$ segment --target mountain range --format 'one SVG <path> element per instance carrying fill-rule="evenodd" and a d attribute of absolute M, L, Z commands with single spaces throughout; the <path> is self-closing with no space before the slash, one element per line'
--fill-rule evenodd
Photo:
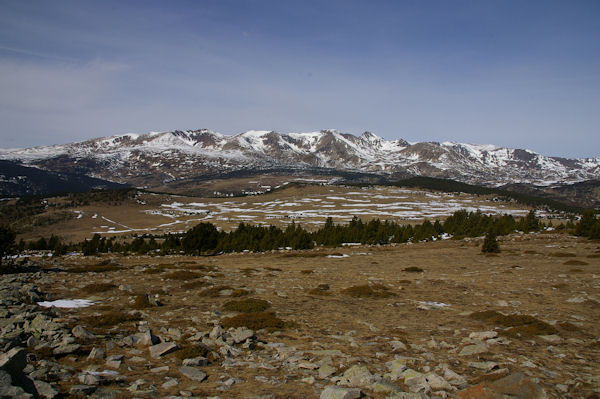
<path fill-rule="evenodd" d="M 600 158 L 573 159 L 545 156 L 529 150 L 449 142 L 410 142 L 403 140 L 386 140 L 370 132 L 357 136 L 332 130 L 304 133 L 280 133 L 273 131 L 249 131 L 236 135 L 228 136 L 205 129 L 185 131 L 153 132 L 145 134 L 127 134 L 93 139 L 75 143 L 19 149 L 0 149 L 0 160 L 57 173 L 79 174 L 111 182 L 147 188 L 165 187 L 208 177 L 215 177 L 242 172 L 285 170 L 308 174 L 329 173 L 359 173 L 391 180 L 413 176 L 425 176 L 447 178 L 467 183 L 488 186 L 500 186 L 510 184 L 527 184 L 546 186 L 600 179 Z"/>

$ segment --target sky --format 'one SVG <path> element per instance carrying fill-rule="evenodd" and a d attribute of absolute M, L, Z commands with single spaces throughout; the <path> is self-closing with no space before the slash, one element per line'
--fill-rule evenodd
<path fill-rule="evenodd" d="M 600 149 L 600 1 L 568 0 L 439 0 L 356 1 L 352 0 L 267 0 L 73 1 L 0 0 L 0 149 L 65 143 L 118 134 L 207 128 L 230 136 L 249 130 L 273 130 L 283 133 L 333 129 L 358 135 L 367 130 L 389 140 L 402 138 L 411 141 L 451 141 L 525 148 L 547 155 L 570 157 L 599 157 Z"/>

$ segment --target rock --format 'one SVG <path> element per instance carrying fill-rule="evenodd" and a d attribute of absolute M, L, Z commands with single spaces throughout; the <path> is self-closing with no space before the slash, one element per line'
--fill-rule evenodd
<path fill-rule="evenodd" d="M 403 342 L 396 340 L 392 341 L 391 340 L 390 344 L 392 347 L 392 351 L 394 352 L 399 351 L 403 351 L 407 350 L 407 347 Z"/>
<path fill-rule="evenodd" d="M 327 386 L 322 392 L 319 399 L 358 399 L 361 395 L 361 391 L 358 389 L 345 388 L 334 386 Z"/>
<path fill-rule="evenodd" d="M 204 357 L 195 357 L 197 358 L 192 358 L 184 359 L 182 364 L 184 365 L 182 366 L 207 366 L 208 364 L 208 359 Z"/>
<path fill-rule="evenodd" d="M 409 386 L 411 392 L 429 392 L 431 389 L 426 379 L 425 375 L 421 373 L 411 369 L 407 369 L 403 374 L 404 380 L 405 385 Z"/>
<path fill-rule="evenodd" d="M 79 350 L 82 347 L 78 344 L 61 344 L 61 345 L 53 349 L 53 354 L 56 355 L 62 355 L 71 354 Z"/>
<path fill-rule="evenodd" d="M 357 386 L 364 387 L 368 386 L 374 382 L 375 382 L 375 378 L 371 373 L 366 366 L 362 365 L 354 365 L 345 371 L 340 380 L 340 384 L 355 387 Z"/>
<path fill-rule="evenodd" d="M 429 373 L 425 375 L 425 379 L 433 391 L 437 391 L 442 390 L 448 391 L 453 390 L 453 387 L 443 378 L 434 373 Z"/>
<path fill-rule="evenodd" d="M 337 369 L 327 364 L 323 364 L 318 370 L 318 375 L 320 379 L 324 379 L 336 373 Z"/>
<path fill-rule="evenodd" d="M 204 381 L 207 377 L 207 374 L 205 373 L 201 370 L 197 368 L 189 366 L 183 366 L 179 368 L 179 370 L 183 375 L 192 380 L 200 382 Z"/>
<path fill-rule="evenodd" d="M 169 371 L 169 366 L 162 366 L 153 368 L 150 369 L 151 373 L 165 373 Z"/>
<path fill-rule="evenodd" d="M 462 387 L 466 385 L 468 383 L 467 382 L 466 378 L 458 374 L 447 367 L 444 367 L 443 370 L 444 376 L 443 374 L 444 379 L 448 381 L 449 383 L 453 385 Z"/>
<path fill-rule="evenodd" d="M 72 330 L 72 334 L 76 337 L 82 339 L 94 339 L 96 336 L 92 333 L 87 330 L 82 326 L 80 325 L 76 325 Z"/>
<path fill-rule="evenodd" d="M 75 385 L 73 386 L 72 386 L 69 392 L 74 395 L 79 395 L 83 394 L 88 395 L 93 393 L 96 389 L 96 387 L 87 385 Z"/>
<path fill-rule="evenodd" d="M 103 359 L 105 354 L 104 350 L 103 349 L 94 347 L 90 352 L 89 356 L 88 354 L 88 358 L 89 360 L 98 359 Z"/>
<path fill-rule="evenodd" d="M 160 338 L 154 335 L 150 329 L 149 329 L 144 332 L 138 335 L 140 338 L 138 344 L 145 346 L 150 346 L 159 344 L 161 342 Z"/>
<path fill-rule="evenodd" d="M 13 379 L 17 379 L 22 374 L 23 370 L 27 365 L 26 358 L 27 353 L 25 349 L 18 347 L 12 349 L 6 353 L 0 354 L 0 370 L 4 371 L 10 375 Z"/>
<path fill-rule="evenodd" d="M 107 359 L 107 361 L 105 363 L 108 367 L 116 369 L 120 368 L 121 364 L 121 360 L 113 360 Z"/>
<path fill-rule="evenodd" d="M 152 358 L 158 358 L 174 351 L 178 349 L 178 347 L 176 343 L 172 342 L 164 342 L 166 343 L 162 343 L 155 345 L 149 347 L 149 351 Z"/>
<path fill-rule="evenodd" d="M 466 356 L 479 354 L 488 352 L 488 346 L 482 342 L 466 346 L 460 351 L 459 356 Z"/>
<path fill-rule="evenodd" d="M 393 381 L 395 381 L 402 377 L 402 376 L 404 372 L 407 368 L 406 364 L 402 361 L 397 359 L 392 361 L 388 363 L 385 364 L 387 365 L 390 372 L 385 376 Z"/>
<path fill-rule="evenodd" d="M 235 343 L 237 344 L 241 343 L 254 336 L 254 331 L 245 327 L 239 327 L 230 331 L 229 332 L 229 333 Z"/>
<path fill-rule="evenodd" d="M 57 397 L 58 397 L 59 392 L 55 389 L 48 383 L 43 381 L 35 380 L 34 379 L 34 384 L 39 396 L 43 398 L 49 399 L 53 399 Z"/>
<path fill-rule="evenodd" d="M 160 386 L 164 389 L 166 389 L 180 385 L 178 380 L 174 378 L 171 378 L 169 379 Z"/>
<path fill-rule="evenodd" d="M 467 366 L 471 367 L 488 372 L 494 369 L 494 368 L 498 368 L 498 364 L 494 362 L 490 361 L 486 361 L 484 362 L 469 362 Z"/>
<path fill-rule="evenodd" d="M 515 399 L 547 399 L 546 393 L 540 386 L 524 376 L 522 373 L 515 373 L 492 382 L 483 382 L 477 385 L 468 388 L 457 393 L 460 399 L 502 399 L 508 397 Z"/>
<path fill-rule="evenodd" d="M 495 331 L 483 331 L 479 332 L 472 332 L 469 336 L 469 338 L 474 339 L 481 341 L 484 341 L 488 339 L 492 339 L 497 337 L 498 335 L 499 334 Z"/>
<path fill-rule="evenodd" d="M 224 331 L 221 327 L 217 325 L 211 331 L 209 335 L 209 337 L 213 340 L 215 340 L 219 338 L 223 335 Z"/>

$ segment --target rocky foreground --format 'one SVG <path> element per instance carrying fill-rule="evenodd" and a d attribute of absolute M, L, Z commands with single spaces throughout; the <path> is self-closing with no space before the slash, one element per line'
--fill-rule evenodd
<path fill-rule="evenodd" d="M 77 256 L 29 261 L 19 272 L 0 275 L 0 397 L 86 397 L 319 398 L 323 399 L 378 398 L 598 398 L 600 393 L 600 294 L 599 244 L 559 235 L 533 234 L 508 237 L 501 244 L 503 251 L 497 258 L 480 255 L 478 241 L 452 241 L 383 247 L 360 247 L 302 252 L 224 255 L 210 258 L 154 257 L 86 258 Z"/>

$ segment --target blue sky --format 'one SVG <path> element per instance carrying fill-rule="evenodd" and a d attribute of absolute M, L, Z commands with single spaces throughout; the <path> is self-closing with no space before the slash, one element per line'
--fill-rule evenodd
<path fill-rule="evenodd" d="M 410 141 L 451 141 L 492 144 L 531 149 L 545 154 L 572 157 L 600 156 L 600 1 L 481 1 L 349 1 L 226 1 L 44 1 L 0 0 L 0 147 L 24 147 L 60 143 L 122 133 L 207 128 L 229 135 L 253 129 L 298 132 L 333 128 L 356 135 L 368 130 L 388 139 L 404 138 Z"/>

